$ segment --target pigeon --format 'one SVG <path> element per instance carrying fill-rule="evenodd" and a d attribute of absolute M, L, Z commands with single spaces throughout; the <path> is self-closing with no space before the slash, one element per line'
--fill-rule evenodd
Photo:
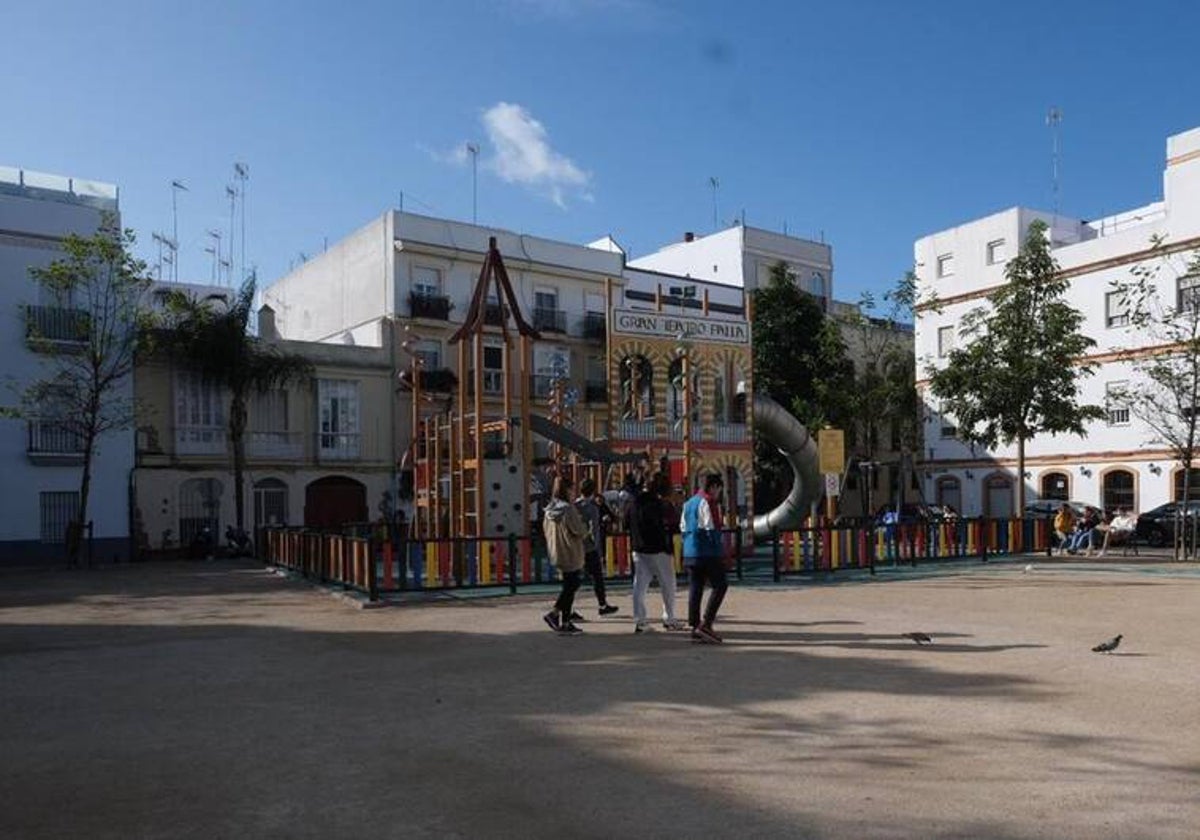
<path fill-rule="evenodd" d="M 1117 636 L 1106 642 L 1099 644 L 1092 648 L 1092 652 L 1097 652 L 1110 653 L 1116 650 L 1120 644 L 1123 637 L 1120 633 Z"/>
<path fill-rule="evenodd" d="M 1033 564 L 1027 564 L 1024 568 L 1024 573 L 1029 573 L 1035 570 Z"/>
<path fill-rule="evenodd" d="M 918 632 L 911 632 L 909 633 L 902 634 L 903 637 L 910 639 L 919 645 L 926 644 L 932 644 L 932 640 L 930 636 L 924 633 Z"/>

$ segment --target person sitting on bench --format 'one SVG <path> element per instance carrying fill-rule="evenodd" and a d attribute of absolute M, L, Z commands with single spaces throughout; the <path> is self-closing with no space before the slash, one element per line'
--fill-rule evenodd
<path fill-rule="evenodd" d="M 1117 545 L 1126 544 L 1133 536 L 1136 530 L 1137 517 L 1130 512 L 1119 509 L 1105 530 L 1104 537 L 1099 556 L 1104 556 L 1110 545 Z"/>

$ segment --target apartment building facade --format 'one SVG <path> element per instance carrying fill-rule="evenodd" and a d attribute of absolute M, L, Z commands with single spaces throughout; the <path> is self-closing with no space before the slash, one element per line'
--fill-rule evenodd
<path fill-rule="evenodd" d="M 119 214 L 118 189 L 111 184 L 0 166 L 0 273 L 6 302 L 0 324 L 0 379 L 7 385 L 0 404 L 18 407 L 22 389 L 53 374 L 51 352 L 83 352 L 88 340 L 78 329 L 80 304 L 51 297 L 30 278 L 30 268 L 46 266 L 63 257 L 62 242 L 70 234 L 89 236 L 97 231 L 104 213 Z M 0 564 L 63 559 L 67 526 L 78 514 L 83 442 L 57 422 L 52 406 L 19 419 L 0 419 L 0 468 L 5 478 L 5 502 L 0 517 Z M 126 557 L 129 549 L 129 483 L 133 462 L 133 433 L 129 431 L 108 433 L 99 440 L 93 463 L 88 519 L 92 524 L 92 546 L 98 558 Z M 132 381 L 117 386 L 122 397 L 132 396 Z"/>
<path fill-rule="evenodd" d="M 1200 127 L 1167 138 L 1162 201 L 1090 222 L 1023 208 L 1014 208 L 917 240 L 914 250 L 920 297 L 937 296 L 938 308 L 924 307 L 916 322 L 915 348 L 919 380 L 942 363 L 959 340 L 962 318 L 1004 282 L 1005 263 L 1016 254 L 1032 222 L 1046 222 L 1052 253 L 1069 285 L 1065 298 L 1084 315 L 1083 331 L 1097 342 L 1088 359 L 1099 364 L 1096 375 L 1081 379 L 1081 400 L 1105 407 L 1105 419 L 1089 423 L 1085 437 L 1041 435 L 1028 443 L 1025 476 L 1017 476 L 1015 446 L 986 452 L 961 442 L 954 418 L 946 415 L 924 387 L 927 413 L 924 474 L 926 495 L 973 515 L 1004 516 L 1014 512 L 1017 481 L 1025 481 L 1028 499 L 1072 499 L 1110 509 L 1121 507 L 1144 511 L 1180 497 L 1183 472 L 1164 443 L 1115 396 L 1139 380 L 1129 356 L 1163 351 L 1151 336 L 1141 333 L 1130 324 L 1127 301 L 1114 290 L 1114 283 L 1128 282 L 1135 266 L 1160 264 L 1155 293 L 1168 305 L 1193 305 L 1200 293 L 1200 279 L 1183 270 L 1188 258 L 1200 248 Z M 1152 241 L 1161 236 L 1165 246 L 1151 253 Z"/>

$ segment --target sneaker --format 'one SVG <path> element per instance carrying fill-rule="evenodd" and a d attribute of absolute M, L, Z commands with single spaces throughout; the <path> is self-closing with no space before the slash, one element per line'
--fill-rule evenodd
<path fill-rule="evenodd" d="M 696 628 L 691 630 L 691 634 L 690 635 L 693 642 L 704 644 L 714 644 L 719 643 L 718 641 L 709 635 L 703 632 L 702 628 Z"/>
<path fill-rule="evenodd" d="M 718 643 L 723 642 L 723 637 L 715 631 L 711 625 L 702 625 L 700 629 L 709 636 L 717 641 Z"/>
<path fill-rule="evenodd" d="M 574 635 L 584 633 L 583 629 L 571 622 L 569 622 L 560 628 L 558 632 L 563 635 Z"/>
<path fill-rule="evenodd" d="M 556 632 L 561 631 L 561 623 L 559 614 L 557 612 L 552 610 L 544 615 L 543 619 L 550 628 Z"/>
<path fill-rule="evenodd" d="M 570 614 L 568 621 L 571 622 L 576 622 L 585 623 L 586 619 L 582 615 L 575 611 Z"/>
<path fill-rule="evenodd" d="M 648 630 L 648 625 L 643 622 L 636 622 L 635 625 L 635 633 L 639 634 L 644 633 Z"/>
<path fill-rule="evenodd" d="M 601 606 L 598 611 L 601 616 L 611 615 L 617 612 L 619 608 L 614 605 L 606 604 Z"/>
<path fill-rule="evenodd" d="M 662 624 L 663 628 L 668 631 L 682 631 L 689 628 L 684 623 L 678 620 L 664 620 Z"/>

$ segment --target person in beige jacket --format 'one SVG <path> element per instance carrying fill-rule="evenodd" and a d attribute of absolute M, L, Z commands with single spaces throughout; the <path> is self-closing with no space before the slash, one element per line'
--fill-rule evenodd
<path fill-rule="evenodd" d="M 587 526 L 578 510 L 571 502 L 573 486 L 572 481 L 563 475 L 555 479 L 551 500 L 546 509 L 543 526 L 550 561 L 558 568 L 562 577 L 562 589 L 553 609 L 543 616 L 545 623 L 557 632 L 564 634 L 576 634 L 584 632 L 571 619 L 575 594 L 580 586 L 585 555 L 584 541 L 589 532 Z"/>

